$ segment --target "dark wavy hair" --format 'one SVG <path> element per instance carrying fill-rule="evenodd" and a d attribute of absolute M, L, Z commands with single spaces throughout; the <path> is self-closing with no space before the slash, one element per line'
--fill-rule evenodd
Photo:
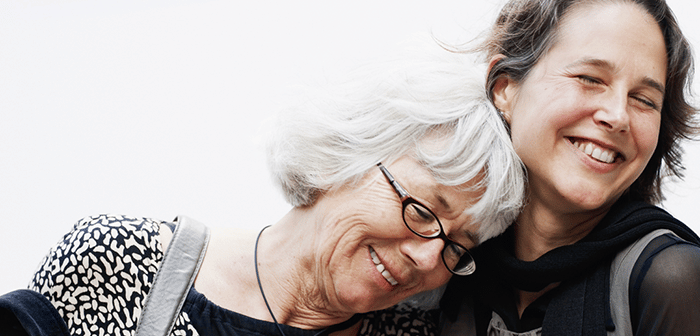
<path fill-rule="evenodd" d="M 692 139 L 700 130 L 696 118 L 697 109 L 690 101 L 692 96 L 691 87 L 694 70 L 692 48 L 681 31 L 672 11 L 664 0 L 510 0 L 502 9 L 488 34 L 478 50 L 484 52 L 489 59 L 496 55 L 501 54 L 505 56 L 492 67 L 487 78 L 486 88 L 490 98 L 493 102 L 492 91 L 497 78 L 505 75 L 518 82 L 522 82 L 541 57 L 546 54 L 556 41 L 559 25 L 565 15 L 578 5 L 608 2 L 622 2 L 636 4 L 645 9 L 656 21 L 663 32 L 667 54 L 667 76 L 658 143 L 654 153 L 646 167 L 637 180 L 627 189 L 630 197 L 652 203 L 657 203 L 663 200 L 661 181 L 664 176 L 673 176 L 682 179 L 685 167 L 681 163 L 682 154 L 681 141 L 685 139 Z"/>

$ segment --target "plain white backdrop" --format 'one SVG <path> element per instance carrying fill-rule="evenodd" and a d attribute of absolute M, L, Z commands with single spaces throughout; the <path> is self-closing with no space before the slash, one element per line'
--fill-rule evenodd
<path fill-rule="evenodd" d="M 216 1 L 164 0 L 126 1 L 6 0 L 0 6 L 0 293 L 25 287 L 42 257 L 80 217 L 108 212 L 169 220 L 182 213 L 210 225 L 257 228 L 274 223 L 290 209 L 272 185 L 268 176 L 260 136 L 265 121 L 293 98 L 293 86 L 319 83 L 342 76 L 345 71 L 393 53 L 400 42 L 430 33 L 449 42 L 464 42 L 488 26 L 503 1 L 354 1 L 340 4 L 323 1 Z M 687 181 L 670 185 L 665 207 L 699 232 L 700 228 L 694 207 L 700 205 L 700 144 L 686 145 Z M 694 0 L 668 0 L 695 48 L 700 48 L 700 24 L 696 18 L 700 6 Z"/>

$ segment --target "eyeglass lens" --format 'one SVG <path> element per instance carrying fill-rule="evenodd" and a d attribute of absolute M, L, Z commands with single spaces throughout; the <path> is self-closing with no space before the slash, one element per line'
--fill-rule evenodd
<path fill-rule="evenodd" d="M 440 225 L 436 217 L 428 209 L 417 203 L 409 203 L 404 209 L 403 216 L 406 223 L 413 232 L 422 237 L 429 238 L 437 237 L 441 232 Z"/>
<path fill-rule="evenodd" d="M 403 216 L 404 221 L 411 231 L 420 236 L 426 238 L 434 238 L 439 236 L 442 231 L 439 221 L 431 211 L 420 204 L 416 203 L 409 203 L 404 208 Z M 467 275 L 473 273 L 475 264 L 473 260 L 466 249 L 452 242 L 446 241 L 446 245 L 442 252 L 442 257 L 446 266 L 455 273 L 459 275 Z"/>

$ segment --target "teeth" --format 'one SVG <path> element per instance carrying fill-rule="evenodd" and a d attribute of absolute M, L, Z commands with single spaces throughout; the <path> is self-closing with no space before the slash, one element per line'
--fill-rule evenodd
<path fill-rule="evenodd" d="M 388 282 L 393 286 L 397 285 L 398 283 L 391 275 L 388 271 L 389 270 L 384 270 L 384 271 L 380 273 L 385 277 Z"/>
<path fill-rule="evenodd" d="M 580 141 L 575 141 L 573 145 L 586 154 L 590 156 L 599 161 L 607 163 L 612 163 L 616 156 L 614 152 L 595 146 L 592 142 L 582 143 L 578 142 Z"/>
<path fill-rule="evenodd" d="M 389 271 L 385 269 L 385 267 L 377 256 L 375 251 L 370 247 L 370 252 L 371 258 L 373 261 L 377 269 L 388 282 L 393 286 L 399 285 L 398 284 L 398 283 L 393 277 Z"/>
<path fill-rule="evenodd" d="M 379 259 L 376 254 L 376 252 L 372 249 L 371 248 L 370 253 L 371 257 L 376 266 L 377 265 L 381 264 L 380 260 Z"/>

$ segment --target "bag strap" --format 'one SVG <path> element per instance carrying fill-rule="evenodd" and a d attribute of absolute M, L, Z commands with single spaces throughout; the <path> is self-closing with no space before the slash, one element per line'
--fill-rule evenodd
<path fill-rule="evenodd" d="M 208 228 L 204 225 L 187 217 L 182 216 L 175 219 L 177 226 L 159 268 L 150 291 L 145 300 L 140 319 L 136 329 L 135 336 L 153 336 L 160 335 L 167 336 L 171 331 L 202 263 L 208 245 L 210 233 Z"/>
<path fill-rule="evenodd" d="M 608 335 L 627 335 L 632 336 L 633 333 L 630 310 L 629 293 L 629 285 L 631 274 L 635 264 L 643 251 L 652 240 L 664 234 L 670 233 L 675 235 L 672 231 L 665 229 L 658 229 L 651 232 L 639 239 L 634 243 L 618 253 L 612 263 L 610 271 L 610 302 L 611 316 L 615 324 L 615 331 L 608 331 Z"/>

